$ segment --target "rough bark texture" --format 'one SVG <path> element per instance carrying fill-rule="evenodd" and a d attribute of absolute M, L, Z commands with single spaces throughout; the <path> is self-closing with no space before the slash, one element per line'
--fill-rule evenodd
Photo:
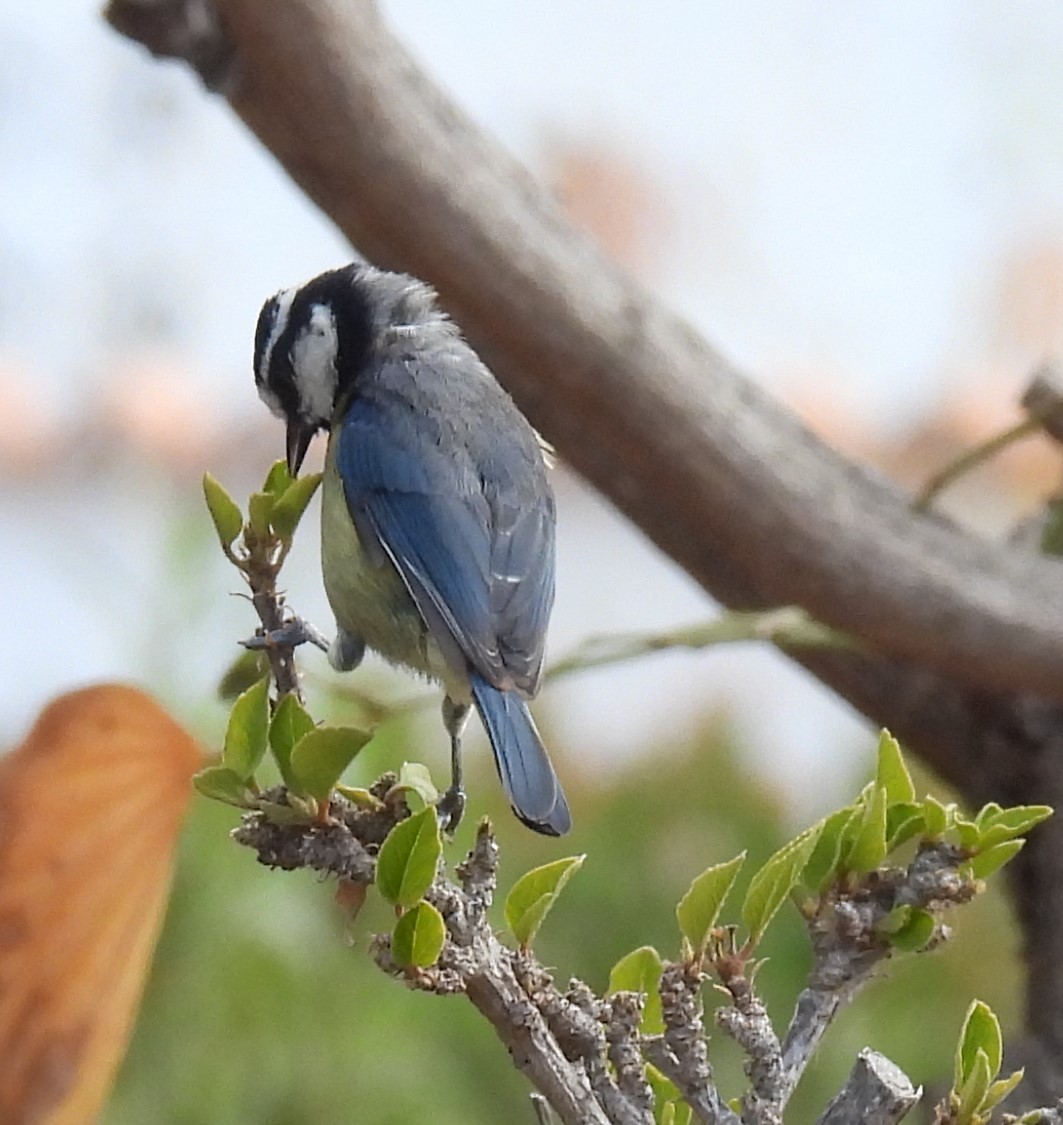
<path fill-rule="evenodd" d="M 364 254 L 383 266 L 407 270 L 435 283 L 447 307 L 531 418 L 567 459 L 718 599 L 735 608 L 798 603 L 825 623 L 856 635 L 880 657 L 814 653 L 801 661 L 876 723 L 886 724 L 971 799 L 1063 804 L 1063 633 L 1063 588 L 1059 563 L 1007 545 L 987 543 L 931 516 L 915 516 L 896 488 L 826 447 L 746 379 L 697 334 L 625 278 L 585 239 L 567 225 L 546 193 L 437 89 L 385 27 L 368 0 L 215 0 L 111 0 L 109 19 L 157 52 L 188 58 Z M 1058 1091 L 1063 1054 L 1063 817 L 1036 832 L 1016 869 L 1014 887 L 1026 938 L 1030 973 L 1031 1075 Z"/>

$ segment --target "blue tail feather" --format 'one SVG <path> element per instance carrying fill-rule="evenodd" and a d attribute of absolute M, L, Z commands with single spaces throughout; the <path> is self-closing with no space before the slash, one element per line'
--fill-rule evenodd
<path fill-rule="evenodd" d="M 473 699 L 491 743 L 499 776 L 516 815 L 529 827 L 544 834 L 561 836 L 571 829 L 571 819 L 564 793 L 525 703 L 516 693 L 500 691 L 474 672 L 470 678 Z"/>

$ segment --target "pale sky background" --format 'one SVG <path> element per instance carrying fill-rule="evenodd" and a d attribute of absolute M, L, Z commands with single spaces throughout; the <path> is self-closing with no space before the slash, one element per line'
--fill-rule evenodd
<path fill-rule="evenodd" d="M 603 5 L 594 0 L 546 4 L 389 0 L 383 10 L 440 83 L 535 170 L 543 170 L 550 145 L 588 143 L 620 153 L 651 180 L 669 212 L 658 244 L 644 247 L 644 279 L 759 381 L 782 388 L 798 373 L 818 375 L 821 390 L 884 434 L 899 432 L 932 407 L 945 390 L 991 371 L 1018 393 L 1036 353 L 999 332 L 1000 280 L 1012 256 L 1063 242 L 1063 6 L 1050 0 L 913 3 L 679 0 Z M 110 442 L 99 423 L 136 393 L 122 378 L 140 355 L 175 373 L 184 398 L 169 427 L 178 436 L 236 442 L 268 423 L 254 394 L 249 359 L 256 311 L 271 291 L 344 261 L 348 249 L 218 99 L 207 95 L 181 65 L 161 65 L 107 29 L 91 4 L 0 5 L 0 414 L 7 443 L 22 432 L 42 463 L 26 473 L 0 468 L 0 574 L 8 604 L 0 686 L 0 746 L 19 737 L 43 702 L 61 689 L 99 678 L 141 678 L 181 703 L 204 696 L 251 617 L 227 592 L 237 587 L 214 556 L 174 562 L 175 518 L 196 519 L 196 468 L 178 479 L 111 448 L 106 474 L 88 468 Z M 614 672 L 588 674 L 546 691 L 540 714 L 573 753 L 561 771 L 598 773 L 610 759 L 670 741 L 722 703 L 731 707 L 758 763 L 811 810 L 828 805 L 838 757 L 868 752 L 873 740 L 845 709 L 771 653 L 735 648 L 710 654 L 662 656 Z M 560 584 L 550 651 L 559 656 L 588 634 L 689 624 L 714 612 L 701 591 L 585 488 L 560 480 Z M 289 589 L 305 615 L 329 626 L 311 535 L 305 535 Z M 74 442 L 82 460 L 48 473 L 49 452 Z"/>

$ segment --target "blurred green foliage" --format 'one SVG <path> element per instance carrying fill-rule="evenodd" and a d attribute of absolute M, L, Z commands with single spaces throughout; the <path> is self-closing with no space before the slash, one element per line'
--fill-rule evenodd
<path fill-rule="evenodd" d="M 266 871 L 226 837 L 237 812 L 197 797 L 183 839 L 171 906 L 132 1045 L 104 1120 L 105 1125 L 342 1125 L 387 1125 L 428 1119 L 437 1125 L 495 1123 L 504 1114 L 532 1122 L 527 1086 L 488 1027 L 461 997 L 442 999 L 412 992 L 378 972 L 364 952 L 370 933 L 391 928 L 395 919 L 373 894 L 354 926 L 353 949 L 330 887 L 307 875 Z M 746 848 L 751 871 L 799 828 L 766 782 L 746 773 L 730 733 L 718 721 L 684 745 L 661 745 L 639 762 L 580 780 L 579 764 L 558 751 L 577 825 L 562 854 L 587 853 L 584 867 L 546 921 L 535 948 L 563 984 L 573 974 L 604 991 L 613 963 L 639 945 L 654 944 L 668 957 L 679 950 L 674 907 L 697 872 Z M 1019 983 L 1013 928 L 997 887 L 956 915 L 956 938 L 935 953 L 904 956 L 838 1020 L 792 1102 L 792 1120 L 813 1120 L 843 1080 L 860 1048 L 871 1044 L 903 1066 L 917 1084 L 950 1081 L 956 1030 L 973 995 L 981 997 L 1014 1029 Z M 478 814 L 487 806 L 500 835 L 503 881 L 495 908 L 500 929 L 503 897 L 522 872 L 559 856 L 557 844 L 523 829 L 504 806 L 485 755 L 470 764 L 471 809 L 448 858 L 456 862 L 471 842 Z M 802 923 L 795 909 L 786 906 L 757 952 L 768 959 L 757 984 L 782 1030 L 810 961 Z M 360 785 L 409 758 L 442 763 L 443 753 L 419 743 L 417 715 L 386 723 L 347 775 Z M 709 1047 L 723 1094 L 731 1096 L 745 1089 L 738 1050 L 718 1032 Z M 856 776 L 830 804 L 854 796 L 867 777 Z M 872 769 L 873 741 L 869 736 L 866 773 Z"/>

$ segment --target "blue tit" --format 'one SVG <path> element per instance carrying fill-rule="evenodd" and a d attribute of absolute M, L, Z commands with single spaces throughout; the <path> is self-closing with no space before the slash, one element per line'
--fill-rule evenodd
<path fill-rule="evenodd" d="M 571 821 L 565 796 L 527 706 L 541 683 L 546 629 L 554 597 L 555 508 L 543 445 L 535 431 L 437 304 L 434 290 L 415 278 L 356 263 L 277 294 L 265 303 L 257 324 L 254 363 L 258 395 L 287 426 L 287 464 L 295 476 L 316 431 L 329 431 L 322 491 L 321 552 L 325 591 L 337 622 L 336 639 L 327 647 L 331 664 L 342 671 L 357 667 L 367 646 L 391 662 L 443 683 L 443 717 L 452 745 L 452 784 L 440 807 L 451 829 L 464 811 L 459 740 L 469 712 L 475 706 L 487 733 L 502 784 L 516 815 L 533 830 L 554 836 L 569 832 Z"/>

